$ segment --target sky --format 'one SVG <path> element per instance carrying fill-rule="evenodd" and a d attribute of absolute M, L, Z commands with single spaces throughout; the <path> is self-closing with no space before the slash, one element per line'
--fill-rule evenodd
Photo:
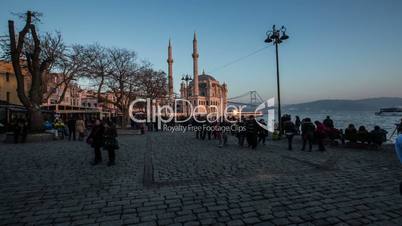
<path fill-rule="evenodd" d="M 275 47 L 264 43 L 266 33 L 273 25 L 286 26 L 290 38 L 279 46 L 279 52 L 281 99 L 283 103 L 288 104 L 324 99 L 355 99 L 375 97 L 402 97 L 402 12 L 402 0 L 337 0 L 333 1 L 305 0 L 272 1 L 268 0 L 227 0 L 215 1 L 211 0 L 127 1 L 74 0 L 60 1 L 0 0 L 0 34 L 7 34 L 7 20 L 17 18 L 11 13 L 29 10 L 43 12 L 42 23 L 38 26 L 41 32 L 60 31 L 66 43 L 92 44 L 96 42 L 104 46 L 125 48 L 136 51 L 139 57 L 152 63 L 155 69 L 167 71 L 167 46 L 170 37 L 173 47 L 173 56 L 174 90 L 178 92 L 182 74 L 192 74 L 192 46 L 193 32 L 197 32 L 199 52 L 199 73 L 203 71 L 228 84 L 229 97 L 241 95 L 254 89 L 264 98 L 276 96 L 276 80 Z M 249 54 L 267 46 L 268 47 L 254 54 Z"/>

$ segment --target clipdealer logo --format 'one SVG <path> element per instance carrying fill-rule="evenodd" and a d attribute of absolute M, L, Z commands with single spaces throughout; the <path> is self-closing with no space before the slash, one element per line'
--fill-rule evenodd
<path fill-rule="evenodd" d="M 224 109 L 223 106 L 209 105 L 208 108 L 210 109 L 209 113 L 204 105 L 193 106 L 191 102 L 185 99 L 174 99 L 174 109 L 170 104 L 163 105 L 159 105 L 157 101 L 149 98 L 140 98 L 131 102 L 129 108 L 129 116 L 131 120 L 137 123 L 142 123 L 157 122 L 158 129 L 162 129 L 162 124 L 173 122 L 178 123 L 184 123 L 193 120 L 198 123 L 203 123 L 207 122 L 212 124 L 216 122 L 226 122 L 234 124 L 235 122 L 243 120 L 243 111 L 248 105 L 227 105 Z M 262 115 L 259 117 L 255 117 L 257 124 L 268 131 L 273 132 L 275 127 L 275 113 L 274 106 L 275 102 L 273 97 L 258 105 L 254 112 L 254 115 Z M 138 118 L 134 109 L 137 104 L 145 105 L 146 113 L 142 118 Z M 179 105 L 186 106 L 189 114 L 183 114 L 183 112 L 177 112 L 177 110 Z M 260 122 L 261 117 L 267 123 Z"/>
<path fill-rule="evenodd" d="M 275 108 L 274 110 L 275 104 L 275 100 L 273 97 L 269 99 L 260 104 L 255 110 L 255 113 L 260 112 L 264 110 L 266 110 L 266 114 L 262 114 L 267 116 L 266 120 L 266 124 L 262 123 L 258 120 L 256 119 L 257 122 L 261 127 L 270 132 L 274 132 L 275 128 Z"/>

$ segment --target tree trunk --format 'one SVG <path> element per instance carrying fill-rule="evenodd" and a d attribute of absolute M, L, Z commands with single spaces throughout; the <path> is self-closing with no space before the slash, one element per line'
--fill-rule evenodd
<path fill-rule="evenodd" d="M 101 93 L 104 82 L 104 75 L 102 74 L 100 83 L 99 84 L 97 92 L 97 97 L 99 103 L 101 100 Z"/>
<path fill-rule="evenodd" d="M 129 111 L 125 109 L 121 112 L 123 112 L 122 123 L 122 129 L 126 129 L 128 124 L 129 117 L 128 112 Z"/>
<path fill-rule="evenodd" d="M 33 132 L 39 132 L 43 130 L 43 123 L 44 121 L 43 116 L 40 110 L 39 108 L 39 110 L 35 108 L 30 108 L 32 109 L 28 109 L 28 111 L 30 122 L 30 130 Z"/>
<path fill-rule="evenodd" d="M 63 89 L 62 94 L 57 101 L 57 104 L 59 104 L 64 100 L 65 96 L 66 93 L 70 85 L 70 80 L 68 80 L 64 85 Z"/>

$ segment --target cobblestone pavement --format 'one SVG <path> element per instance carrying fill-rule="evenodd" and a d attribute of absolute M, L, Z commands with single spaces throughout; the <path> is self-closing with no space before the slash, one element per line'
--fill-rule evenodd
<path fill-rule="evenodd" d="M 119 137 L 121 147 L 117 154 L 117 165 L 108 168 L 105 162 L 101 165 L 93 166 L 89 164 L 94 154 L 86 143 L 62 141 L 18 145 L 0 144 L 0 225 L 199 225 L 385 225 L 402 225 L 402 198 L 399 194 L 398 184 L 402 179 L 402 169 L 392 151 L 356 150 L 340 148 L 331 148 L 326 152 L 286 151 L 284 142 L 270 142 L 254 151 L 236 146 L 233 137 L 229 141 L 229 145 L 218 149 L 216 141 L 197 141 L 192 134 L 173 133 L 149 133 L 145 135 L 126 135 Z M 105 151 L 103 160 L 108 160 Z"/>

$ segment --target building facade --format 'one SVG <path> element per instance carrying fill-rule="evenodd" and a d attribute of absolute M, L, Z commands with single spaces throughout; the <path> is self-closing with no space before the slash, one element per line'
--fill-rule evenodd
<path fill-rule="evenodd" d="M 42 105 L 42 109 L 49 116 L 53 114 L 59 115 L 61 118 L 66 119 L 73 116 L 80 117 L 87 119 L 109 117 L 116 117 L 119 113 L 117 108 L 113 103 L 115 100 L 114 94 L 106 92 L 101 94 L 101 101 L 99 101 L 95 92 L 90 90 L 81 89 L 78 84 L 71 82 L 67 87 L 63 81 L 65 79 L 62 74 L 56 73 L 50 73 L 43 76 L 43 91 L 44 99 Z M 27 111 L 20 101 L 17 92 L 17 82 L 11 62 L 4 61 L 0 61 L 0 124 L 8 124 L 13 118 L 25 116 Z M 26 94 L 28 95 L 31 79 L 27 70 L 23 70 Z"/>
<path fill-rule="evenodd" d="M 4 103 L 15 105 L 21 105 L 17 92 L 17 82 L 16 77 L 14 74 L 13 65 L 9 62 L 4 61 L 0 60 L 0 101 Z M 31 81 L 26 70 L 23 70 L 25 87 L 29 87 L 30 87 L 30 83 Z M 26 88 L 25 91 L 27 95 L 28 93 L 28 89 Z"/>

